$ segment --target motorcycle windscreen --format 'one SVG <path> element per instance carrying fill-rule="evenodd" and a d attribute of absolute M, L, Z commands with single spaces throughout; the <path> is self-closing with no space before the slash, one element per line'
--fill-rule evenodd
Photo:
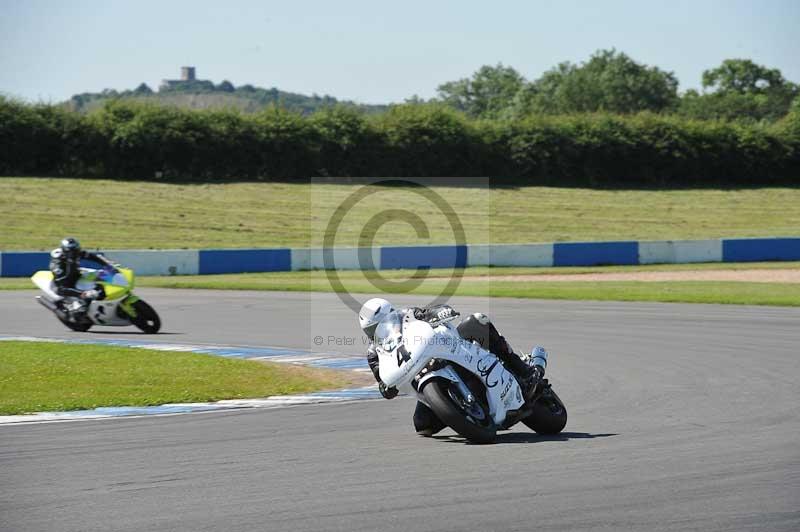
<path fill-rule="evenodd" d="M 75 288 L 82 291 L 91 290 L 95 288 L 98 281 L 99 270 L 81 267 L 80 270 L 81 275 L 75 285 Z"/>
<path fill-rule="evenodd" d="M 129 283 L 128 279 L 123 273 L 112 268 L 106 268 L 97 272 L 96 282 L 102 284 L 107 300 L 113 300 L 121 297 L 128 293 L 129 289 Z"/>
<path fill-rule="evenodd" d="M 130 290 L 133 290 L 134 286 L 134 275 L 133 270 L 125 268 L 118 268 L 117 270 L 119 275 L 120 275 L 125 279 L 126 283 Z"/>

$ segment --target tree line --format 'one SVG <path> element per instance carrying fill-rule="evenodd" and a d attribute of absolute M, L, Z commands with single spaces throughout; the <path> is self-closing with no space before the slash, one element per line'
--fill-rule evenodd
<path fill-rule="evenodd" d="M 378 115 L 367 115 L 349 107 L 329 107 L 307 116 L 273 106 L 252 115 L 224 109 L 196 111 L 125 100 L 110 101 L 94 113 L 78 114 L 56 105 L 28 104 L 0 97 L 0 175 L 47 175 L 178 181 L 185 180 L 303 180 L 316 176 L 456 177 L 493 176 L 498 183 L 603 186 L 655 185 L 659 186 L 765 184 L 797 184 L 800 177 L 800 101 L 796 100 L 784 117 L 771 122 L 735 122 L 719 120 L 701 120 L 679 115 L 619 108 L 569 114 L 536 113 L 513 119 L 486 119 L 487 114 L 499 108 L 490 97 L 478 113 L 468 108 L 462 112 L 443 102 L 400 104 Z M 640 100 L 632 97 L 621 99 L 619 105 L 637 105 Z M 655 96 L 647 102 L 661 102 Z"/>
<path fill-rule="evenodd" d="M 492 119 L 518 119 L 533 115 L 553 115 L 592 112 L 604 112 L 626 114 L 648 111 L 665 114 L 673 114 L 688 118 L 757 121 L 775 121 L 786 115 L 793 100 L 800 95 L 800 86 L 785 79 L 779 70 L 759 65 L 748 59 L 726 59 L 720 66 L 702 72 L 702 92 L 692 89 L 679 95 L 677 78 L 670 72 L 636 62 L 625 54 L 614 50 L 599 50 L 587 61 L 580 64 L 562 63 L 533 81 L 528 81 L 514 68 L 500 64 L 493 66 L 483 66 L 470 77 L 445 83 L 438 87 L 438 100 L 477 118 Z"/>
<path fill-rule="evenodd" d="M 161 87 L 156 92 L 143 82 L 134 89 L 119 91 L 112 89 L 106 89 L 98 93 L 83 93 L 72 96 L 64 105 L 69 110 L 80 112 L 91 112 L 114 100 L 130 100 L 189 108 L 235 108 L 245 112 L 256 112 L 272 105 L 305 115 L 311 114 L 322 108 L 337 106 L 351 107 L 365 113 L 377 113 L 385 110 L 387 106 L 360 104 L 350 101 L 341 101 L 331 96 L 314 94 L 310 96 L 280 90 L 274 87 L 267 89 L 247 84 L 238 87 L 228 80 L 216 84 L 208 80 L 192 80 Z"/>
<path fill-rule="evenodd" d="M 718 66 L 701 73 L 701 92 L 693 89 L 680 93 L 678 80 L 673 73 L 637 62 L 626 54 L 613 50 L 597 50 L 587 61 L 577 64 L 562 62 L 531 82 L 512 67 L 501 64 L 481 66 L 471 77 L 443 83 L 438 86 L 436 97 L 426 101 L 413 95 L 406 103 L 440 103 L 462 112 L 473 118 L 487 119 L 516 120 L 535 115 L 552 115 L 600 112 L 628 114 L 646 111 L 695 119 L 774 122 L 787 114 L 792 101 L 800 95 L 800 86 L 784 78 L 780 70 L 759 65 L 748 59 L 727 59 Z M 65 105 L 70 109 L 83 112 L 95 110 L 110 100 L 127 99 L 193 108 L 236 108 L 246 112 L 256 112 L 273 105 L 307 115 L 324 108 L 344 105 L 365 113 L 384 113 L 389 105 L 370 105 L 338 100 L 331 96 L 305 95 L 247 85 L 236 86 L 228 79 L 216 84 L 206 79 L 180 82 L 154 91 L 144 83 L 132 90 L 119 91 L 107 89 L 99 93 L 84 93 L 73 96 Z"/>

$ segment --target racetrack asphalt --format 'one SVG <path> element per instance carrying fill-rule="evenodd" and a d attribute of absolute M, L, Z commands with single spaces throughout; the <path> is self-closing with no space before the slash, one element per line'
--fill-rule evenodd
<path fill-rule="evenodd" d="M 414 403 L 410 398 L 231 412 L 0 427 L 0 531 L 303 530 L 799 530 L 800 521 L 800 308 L 455 298 L 450 303 L 463 312 L 485 311 L 515 346 L 541 343 L 551 351 L 548 374 L 571 415 L 564 434 L 541 438 L 520 424 L 500 434 L 497 445 L 467 445 L 448 430 L 432 440 L 415 436 L 410 421 Z M 332 294 L 141 289 L 137 291 L 162 314 L 165 334 L 156 337 L 161 342 L 293 347 L 354 355 L 362 351 L 354 315 Z M 32 301 L 34 292 L 0 292 L 0 334 L 79 338 Z M 86 336 L 146 338 L 126 328 Z M 425 303 L 417 298 L 397 297 L 397 304 Z"/>

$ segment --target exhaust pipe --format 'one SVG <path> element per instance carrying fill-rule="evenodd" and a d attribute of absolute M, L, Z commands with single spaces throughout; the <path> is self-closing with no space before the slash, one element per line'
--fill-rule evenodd
<path fill-rule="evenodd" d="M 57 306 L 54 303 L 47 299 L 42 297 L 43 296 L 36 296 L 36 300 L 43 306 L 48 309 L 55 312 L 57 310 Z"/>
<path fill-rule="evenodd" d="M 36 300 L 43 306 L 54 313 L 61 321 L 69 319 L 68 313 L 64 310 L 58 307 L 55 303 L 48 299 L 41 296 L 36 296 Z"/>

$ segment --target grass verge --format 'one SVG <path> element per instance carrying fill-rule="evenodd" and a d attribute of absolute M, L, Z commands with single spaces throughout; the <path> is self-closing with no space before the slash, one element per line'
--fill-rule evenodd
<path fill-rule="evenodd" d="M 88 248 L 121 249 L 306 246 L 319 246 L 334 209 L 361 186 L 357 185 L 264 183 L 178 184 L 101 180 L 0 177 L 0 250 L 53 248 L 64 234 L 78 236 Z M 460 216 L 469 243 L 517 243 L 566 241 L 696 239 L 730 236 L 775 236 L 800 234 L 800 188 L 763 188 L 671 190 L 606 190 L 549 187 L 487 188 L 450 186 L 433 188 Z M 431 202 L 403 188 L 384 188 L 368 201 L 357 204 L 343 219 L 336 236 L 336 246 L 356 246 L 362 229 L 375 214 L 398 204 L 420 216 L 430 229 L 430 237 L 420 241 L 405 222 L 389 222 L 376 234 L 375 245 L 451 243 L 454 237 L 448 221 Z M 103 212 L 103 223 L 92 225 L 88 234 L 84 220 L 74 215 L 72 204 L 62 200 L 79 194 L 86 212 Z M 125 198 L 124 208 L 108 209 L 108 198 Z"/>
<path fill-rule="evenodd" d="M 199 402 L 300 393 L 345 387 L 349 384 L 347 375 L 336 371 L 222 358 L 209 355 L 173 352 L 162 352 L 131 348 L 57 343 L 0 341 L 0 414 L 7 415 L 46 411 L 60 411 L 95 408 L 102 406 L 144 406 L 180 402 Z"/>
<path fill-rule="evenodd" d="M 454 295 L 467 296 L 578 300 L 672 302 L 786 306 L 800 306 L 800 284 L 777 283 L 694 281 L 645 282 L 631 281 L 565 281 L 553 282 L 497 281 L 489 279 L 463 279 Z M 241 276 L 210 276 L 159 278 L 150 279 L 151 285 L 173 288 L 221 289 L 228 290 L 333 291 L 326 278 L 315 275 L 277 277 L 267 277 L 263 274 L 250 274 Z M 378 290 L 364 278 L 352 278 L 342 277 L 342 283 L 347 292 L 377 294 L 407 293 L 403 290 Z M 424 281 L 422 285 L 409 293 L 423 295 L 439 295 L 444 289 L 447 281 L 438 277 Z"/>
<path fill-rule="evenodd" d="M 753 305 L 786 306 L 800 306 L 800 284 L 780 283 L 720 282 L 705 281 L 650 282 L 623 281 L 619 282 L 563 282 L 521 283 L 504 281 L 485 284 L 471 283 L 458 291 L 458 295 L 576 300 L 665 302 Z"/>
<path fill-rule="evenodd" d="M 325 271 L 256 273 L 196 276 L 160 276 L 140 277 L 136 279 L 137 285 L 146 287 L 269 290 L 313 290 L 330 291 Z M 553 274 L 568 275 L 573 274 L 633 272 L 646 271 L 726 270 L 747 270 L 800 269 L 800 262 L 796 261 L 781 262 L 721 263 L 670 264 L 622 266 L 570 267 L 476 267 L 460 270 L 467 277 L 484 277 L 518 275 L 546 275 Z M 22 278 L 0 278 L 0 290 L 36 289 L 28 277 Z M 409 270 L 386 270 L 380 272 L 381 276 L 390 279 L 406 279 L 415 272 Z M 341 271 L 337 274 L 345 281 L 356 281 L 364 278 L 360 271 Z M 434 269 L 429 272 L 429 279 L 444 278 L 448 280 L 454 270 Z"/>
<path fill-rule="evenodd" d="M 800 262 L 724 263 L 666 265 L 556 268 L 470 268 L 462 271 L 467 278 L 462 279 L 455 295 L 549 299 L 674 302 L 794 306 L 800 306 L 800 283 L 787 283 L 702 281 L 675 281 L 653 282 L 629 281 L 574 281 L 542 282 L 511 280 L 495 280 L 491 276 L 522 275 L 609 273 L 647 271 L 800 269 Z M 277 291 L 333 291 L 325 271 L 305 271 L 195 276 L 143 277 L 136 280 L 139 286 L 184 289 L 250 290 Z M 336 272 L 346 290 L 355 293 L 405 293 L 388 287 L 378 290 L 360 271 Z M 441 293 L 453 272 L 449 270 L 431 270 L 430 277 L 411 293 L 425 295 Z M 0 278 L 0 290 L 34 288 L 29 280 L 21 278 Z M 388 280 L 407 280 L 412 272 L 408 270 L 388 270 L 379 273 Z"/>

